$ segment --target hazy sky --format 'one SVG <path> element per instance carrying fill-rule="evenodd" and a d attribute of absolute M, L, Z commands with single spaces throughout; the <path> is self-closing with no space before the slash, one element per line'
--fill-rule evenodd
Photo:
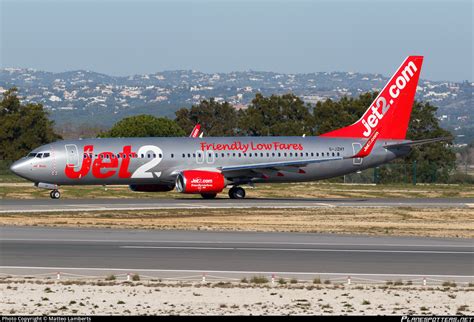
<path fill-rule="evenodd" d="M 86 69 L 113 75 L 138 74 L 177 69 L 193 69 L 205 72 L 222 72 L 252 70 L 297 73 L 324 71 L 352 71 L 391 74 L 408 54 L 420 54 L 426 57 L 421 77 L 434 80 L 473 80 L 473 5 L 471 0 L 434 0 L 394 1 L 389 0 L 355 1 L 274 1 L 266 0 L 248 1 L 224 0 L 124 1 L 98 0 L 94 1 L 62 0 L 1 0 L 0 67 L 27 67 L 54 72 L 79 69 Z"/>

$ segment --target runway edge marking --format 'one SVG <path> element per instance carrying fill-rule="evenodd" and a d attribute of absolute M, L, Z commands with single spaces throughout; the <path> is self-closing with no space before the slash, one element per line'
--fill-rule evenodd
<path fill-rule="evenodd" d="M 0 241 L 16 241 L 61 242 L 82 242 L 89 243 L 93 242 L 114 243 L 161 243 L 166 244 L 170 243 L 193 244 L 259 244 L 282 245 L 299 245 L 322 246 L 374 246 L 374 244 L 362 243 L 333 243 L 301 242 L 290 242 L 268 241 L 209 241 L 205 240 L 201 241 L 189 240 L 131 240 L 109 239 L 67 239 L 61 238 L 57 239 L 53 238 L 0 238 Z M 446 244 L 428 244 L 424 245 L 418 244 L 382 244 L 378 246 L 389 247 L 423 247 L 432 248 L 436 247 L 447 248 L 473 248 L 473 244 L 454 244 L 450 245 Z M 375 237 L 371 236 L 370 238 L 387 238 L 385 237 Z M 338 237 L 344 237 L 343 235 Z M 454 240 L 457 242 L 460 240 Z"/>
<path fill-rule="evenodd" d="M 274 248 L 252 247 L 214 247 L 172 246 L 130 246 L 127 245 L 123 246 L 118 246 L 119 248 L 130 249 L 165 249 L 188 250 L 232 250 L 255 251 L 283 251 L 306 252 L 346 252 L 369 253 L 410 253 L 433 254 L 474 254 L 474 252 L 460 251 L 455 252 L 449 251 L 441 251 L 419 250 L 385 250 L 363 249 L 325 249 L 303 248 Z"/>
<path fill-rule="evenodd" d="M 174 273 L 178 272 L 189 273 L 203 273 L 201 272 L 211 273 L 246 274 L 269 274 L 267 275 L 276 274 L 287 275 L 291 274 L 300 275 L 324 275 L 347 276 L 390 276 L 423 277 L 447 277 L 470 278 L 474 278 L 474 275 L 458 275 L 428 274 L 401 274 L 395 273 L 391 274 L 387 273 L 345 273 L 317 272 L 292 272 L 260 271 L 229 271 L 206 269 L 183 270 L 175 269 L 149 269 L 127 268 L 90 268 L 84 267 L 80 268 L 62 267 L 39 267 L 17 266 L 0 266 L 0 269 L 25 269 L 48 270 L 53 270 L 57 271 L 66 270 L 110 271 L 122 271 L 129 272 L 133 271 L 146 272 L 169 272 Z"/>

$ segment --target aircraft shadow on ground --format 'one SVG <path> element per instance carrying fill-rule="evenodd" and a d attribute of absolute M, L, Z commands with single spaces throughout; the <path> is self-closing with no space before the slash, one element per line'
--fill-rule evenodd
<path fill-rule="evenodd" d="M 342 202 L 365 202 L 369 199 L 357 198 L 298 198 L 270 198 L 266 197 L 260 198 L 231 199 L 230 198 L 222 197 L 221 198 L 217 197 L 217 198 L 210 200 L 199 199 L 191 198 L 177 198 L 172 200 L 189 201 L 196 200 L 205 201 L 210 203 L 214 202 L 225 201 L 240 202 L 253 201 L 272 202 L 270 201 L 283 202 L 295 202 L 299 203 L 312 202 L 318 202 L 322 203 L 327 202 L 335 202 L 333 203 Z"/>

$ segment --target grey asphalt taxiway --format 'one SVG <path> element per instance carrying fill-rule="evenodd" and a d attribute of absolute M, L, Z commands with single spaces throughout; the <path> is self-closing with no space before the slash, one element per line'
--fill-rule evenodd
<path fill-rule="evenodd" d="M 191 276 L 203 274 L 240 278 L 246 276 L 275 274 L 283 276 L 311 279 L 319 275 L 323 278 L 347 277 L 386 280 L 431 278 L 437 280 L 454 280 L 472 283 L 474 279 L 474 245 L 472 239 L 418 238 L 410 237 L 376 237 L 295 233 L 217 232 L 189 231 L 170 231 L 50 228 L 30 227 L 0 227 L 0 273 L 13 275 L 44 274 L 59 272 L 73 276 L 104 276 L 108 274 L 125 274 L 129 272 L 159 278 L 175 276 Z"/>
<path fill-rule="evenodd" d="M 306 208 L 329 207 L 404 207 L 427 208 L 437 207 L 446 208 L 474 208 L 474 198 L 333 198 L 329 199 L 305 198 L 251 198 L 240 200 L 233 200 L 226 198 L 220 198 L 212 200 L 206 200 L 198 198 L 183 198 L 179 199 L 62 199 L 58 200 L 44 199 L 31 200 L 23 199 L 5 199 L 0 201 L 0 213 L 37 212 L 80 211 L 121 210 L 162 209 L 186 209 L 227 208 Z"/>

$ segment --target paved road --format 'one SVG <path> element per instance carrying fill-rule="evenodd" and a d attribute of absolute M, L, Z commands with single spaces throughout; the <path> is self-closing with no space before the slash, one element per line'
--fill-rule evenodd
<path fill-rule="evenodd" d="M 1 227 L 0 232 L 0 273 L 15 274 L 36 274 L 59 271 L 71 274 L 97 275 L 104 276 L 108 273 L 138 272 L 145 275 L 161 277 L 170 276 L 199 275 L 206 272 L 211 275 L 242 277 L 248 275 L 276 273 L 280 276 L 305 276 L 309 278 L 316 276 L 350 276 L 362 278 L 403 279 L 428 277 L 443 280 L 453 279 L 467 281 L 474 281 L 474 245 L 472 239 L 408 238 L 394 237 L 375 237 L 290 233 L 212 232 L 123 230 Z"/>
<path fill-rule="evenodd" d="M 474 208 L 474 198 L 346 198 L 334 199 L 296 198 L 290 199 L 286 198 L 265 198 L 236 200 L 224 199 L 207 200 L 192 198 L 183 198 L 179 199 L 62 199 L 58 200 L 44 199 L 33 200 L 17 199 L 5 199 L 0 202 L 0 213 L 25 212 L 83 211 L 88 210 L 128 210 L 151 209 L 173 209 L 214 208 L 303 208 L 326 207 L 397 207 L 401 206 L 422 208 L 433 207 L 451 208 L 449 207 Z"/>

